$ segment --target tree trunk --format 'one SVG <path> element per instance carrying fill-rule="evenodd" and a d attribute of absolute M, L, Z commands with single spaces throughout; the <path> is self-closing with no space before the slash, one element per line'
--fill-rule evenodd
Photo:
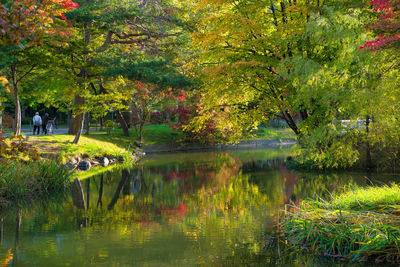
<path fill-rule="evenodd" d="M 17 79 L 16 68 L 14 64 L 12 67 L 11 65 L 11 72 L 13 87 L 13 92 L 15 108 L 15 113 L 14 120 L 13 131 L 14 135 L 20 135 L 21 133 L 21 110 L 19 97 L 18 88 L 18 83 Z"/>
<path fill-rule="evenodd" d="M 69 133 L 72 134 L 76 135 L 81 127 L 84 117 L 82 113 L 78 112 L 78 114 L 74 114 L 76 115 L 72 118 L 70 126 Z M 78 95 L 75 96 L 74 104 L 78 106 L 84 104 L 84 98 Z"/>
<path fill-rule="evenodd" d="M 131 118 L 131 114 L 130 110 L 126 110 L 128 111 L 121 112 L 122 115 L 124 119 L 127 124 L 128 128 L 131 128 L 132 127 Z"/>
<path fill-rule="evenodd" d="M 120 124 L 123 131 L 124 135 L 125 136 L 129 137 L 130 136 L 129 132 L 129 128 L 127 123 L 125 119 L 120 110 L 116 110 L 115 112 L 117 116 L 117 118 Z"/>
<path fill-rule="evenodd" d="M 282 111 L 283 117 L 287 124 L 293 131 L 296 135 L 299 135 L 300 133 L 296 124 L 296 123 L 291 115 L 288 111 Z"/>
<path fill-rule="evenodd" d="M 100 117 L 99 120 L 100 127 L 99 131 L 102 131 L 103 129 L 103 117 Z"/>
<path fill-rule="evenodd" d="M 75 139 L 73 140 L 73 144 L 78 144 L 79 141 L 81 136 L 84 122 L 84 117 L 81 113 L 81 121 L 77 132 L 75 136 Z"/>
<path fill-rule="evenodd" d="M 366 142 L 366 169 L 367 171 L 371 171 L 374 167 L 372 161 L 371 154 L 371 150 L 369 140 L 368 141 L 369 135 L 369 130 L 370 118 L 368 114 L 366 117 L 366 123 L 365 121 L 366 129 L 366 135 L 367 133 Z"/>

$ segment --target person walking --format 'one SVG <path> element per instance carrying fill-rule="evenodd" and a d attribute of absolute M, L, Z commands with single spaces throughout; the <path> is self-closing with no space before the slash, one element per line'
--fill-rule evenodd
<path fill-rule="evenodd" d="M 37 135 L 39 135 L 40 131 L 40 127 L 42 124 L 42 119 L 39 114 L 39 112 L 36 112 L 34 117 L 33 118 L 33 124 L 34 126 L 33 131 L 33 135 L 35 135 L 35 132 L 37 128 Z"/>
<path fill-rule="evenodd" d="M 49 119 L 49 115 L 50 114 L 46 113 L 45 114 L 42 121 L 42 131 L 46 136 L 47 132 L 47 126 Z"/>

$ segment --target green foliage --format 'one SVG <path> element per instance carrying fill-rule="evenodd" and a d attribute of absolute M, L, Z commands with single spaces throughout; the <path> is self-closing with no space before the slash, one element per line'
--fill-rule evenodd
<path fill-rule="evenodd" d="M 146 61 L 140 60 L 140 57 L 129 58 L 133 56 L 128 54 L 123 57 L 116 57 L 102 64 L 107 67 L 107 70 L 102 73 L 103 75 L 116 77 L 120 75 L 134 81 L 139 81 L 145 83 L 156 84 L 161 90 L 167 87 L 176 88 L 183 88 L 191 85 L 191 81 L 185 76 L 179 73 L 175 67 L 171 64 L 169 64 L 164 60 L 156 60 Z"/>
<path fill-rule="evenodd" d="M 103 125 L 106 130 L 108 135 L 110 135 L 111 131 L 115 126 L 116 128 L 116 123 L 110 120 L 106 120 Z"/>
<path fill-rule="evenodd" d="M 198 59 L 201 64 L 193 67 L 193 71 L 201 77 L 202 81 L 201 97 L 197 115 L 191 123 L 194 129 L 203 127 L 206 122 L 213 121 L 225 140 L 233 141 L 242 139 L 257 127 L 259 123 L 278 116 L 283 118 L 298 138 L 302 153 L 299 162 L 304 166 L 321 169 L 332 168 L 347 168 L 354 165 L 360 158 L 360 147 L 367 142 L 371 145 L 381 143 L 374 149 L 379 149 L 382 145 L 390 150 L 393 158 L 394 150 L 389 149 L 395 142 L 389 136 L 397 136 L 396 110 L 399 97 L 395 89 L 398 79 L 397 55 L 387 53 L 373 54 L 357 49 L 368 39 L 365 26 L 371 19 L 371 13 L 368 6 L 360 2 L 354 5 L 344 1 L 308 1 L 284 2 L 280 5 L 272 5 L 267 1 L 239 1 L 232 5 L 214 0 L 199 1 L 195 9 L 198 20 L 197 30 L 192 33 L 193 45 L 199 50 Z M 353 130 L 341 126 L 338 120 L 356 120 L 373 118 L 374 123 L 370 125 L 368 134 L 365 127 Z"/>

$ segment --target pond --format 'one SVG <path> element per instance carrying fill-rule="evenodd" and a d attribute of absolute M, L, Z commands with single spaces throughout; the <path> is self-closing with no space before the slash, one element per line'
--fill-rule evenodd
<path fill-rule="evenodd" d="M 285 249 L 285 244 L 276 233 L 276 226 L 281 212 L 288 203 L 299 203 L 304 197 L 327 196 L 339 186 L 354 183 L 363 185 L 387 183 L 400 180 L 396 175 L 368 175 L 354 172 L 330 173 L 301 173 L 286 169 L 285 160 L 291 151 L 278 149 L 226 152 L 204 152 L 149 155 L 136 168 L 113 171 L 81 181 L 81 196 L 70 193 L 30 204 L 15 205 L 0 214 L 0 266 L 202 266 L 328 266 L 353 266 L 322 257 L 312 257 L 305 252 L 300 254 L 290 253 Z"/>

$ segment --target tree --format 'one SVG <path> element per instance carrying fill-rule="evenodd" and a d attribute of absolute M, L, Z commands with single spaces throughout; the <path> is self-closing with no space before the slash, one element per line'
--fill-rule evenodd
<path fill-rule="evenodd" d="M 71 1 L 49 0 L 44 1 L 30 0 L 8 2 L 4 5 L 0 3 L 0 32 L 2 33 L 0 41 L 2 57 L 4 59 L 0 67 L 4 69 L 13 88 L 13 97 L 15 106 L 14 129 L 14 135 L 20 135 L 21 131 L 21 112 L 19 90 L 19 85 L 22 80 L 31 73 L 37 66 L 37 54 L 34 54 L 41 49 L 32 49 L 39 44 L 43 44 L 43 40 L 47 37 L 56 35 L 64 37 L 68 36 L 68 25 L 60 18 L 65 18 L 64 12 L 72 10 L 79 5 Z"/>
<path fill-rule="evenodd" d="M 166 2 L 150 1 L 123 2 L 119 1 L 79 1 L 81 7 L 65 15 L 71 21 L 81 39 L 76 38 L 71 45 L 75 49 L 65 49 L 66 55 L 72 60 L 68 67 L 75 76 L 80 88 L 76 88 L 74 109 L 75 117 L 72 126 L 76 135 L 74 143 L 78 142 L 82 130 L 83 120 L 83 115 L 87 110 L 92 109 L 96 106 L 101 105 L 105 108 L 110 103 L 116 104 L 113 92 L 106 88 L 106 83 L 118 75 L 105 75 L 105 73 L 115 72 L 104 63 L 118 61 L 123 63 L 132 58 L 139 60 L 145 58 L 151 58 L 158 62 L 162 59 L 168 59 L 170 52 L 167 43 L 176 41 L 179 35 L 179 27 L 174 21 L 173 7 Z M 130 135 L 126 128 L 127 123 L 122 116 L 118 116 L 125 134 Z M 139 78 L 145 79 L 146 74 L 139 74 Z M 101 98 L 104 102 L 95 102 Z M 120 115 L 120 110 L 115 111 Z M 105 96 L 109 97 L 105 102 Z"/>

